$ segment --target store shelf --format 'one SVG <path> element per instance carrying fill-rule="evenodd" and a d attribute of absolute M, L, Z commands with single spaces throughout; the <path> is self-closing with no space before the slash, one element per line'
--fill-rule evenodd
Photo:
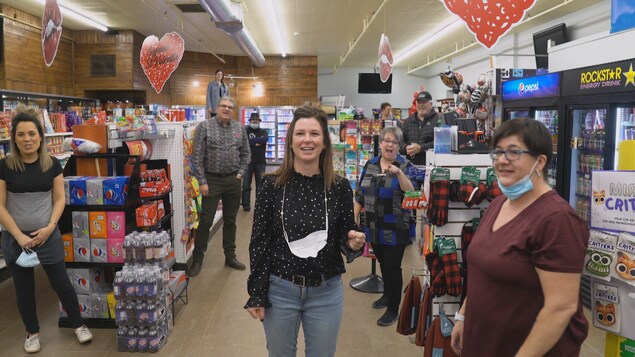
<path fill-rule="evenodd" d="M 68 209 L 71 211 L 124 211 L 132 207 L 137 207 L 140 201 L 138 198 L 134 200 L 129 200 L 123 205 L 66 205 L 66 209 Z"/>
<path fill-rule="evenodd" d="M 47 133 L 46 132 L 45 137 L 51 137 L 68 136 L 73 136 L 73 133 L 71 132 L 57 132 L 55 133 Z"/>
<path fill-rule="evenodd" d="M 92 318 L 84 318 L 83 320 L 85 325 L 90 328 L 118 329 L 114 319 Z M 69 319 L 64 317 L 60 317 L 58 321 L 58 327 L 65 328 L 72 328 Z"/>
<path fill-rule="evenodd" d="M 171 186 L 170 189 L 168 191 L 163 194 L 157 196 L 147 197 L 140 197 L 140 199 L 142 203 L 146 202 L 151 201 L 161 200 L 167 197 L 169 197 L 169 195 L 172 191 L 173 188 Z"/>
<path fill-rule="evenodd" d="M 104 267 L 110 267 L 119 268 L 123 267 L 124 263 L 117 263 L 97 262 L 67 262 L 65 263 L 67 268 L 89 268 L 97 266 Z"/>

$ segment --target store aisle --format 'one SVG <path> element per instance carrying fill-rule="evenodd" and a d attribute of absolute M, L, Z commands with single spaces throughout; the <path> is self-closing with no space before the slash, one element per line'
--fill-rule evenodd
<path fill-rule="evenodd" d="M 247 299 L 246 285 L 247 271 L 237 271 L 225 267 L 221 244 L 221 230 L 211 240 L 209 252 L 200 275 L 190 280 L 189 305 L 178 304 L 176 322 L 173 332 L 166 345 L 156 356 L 212 356 L 217 357 L 266 356 L 264 333 L 260 322 L 253 320 L 242 307 Z M 370 260 L 361 258 L 346 266 L 348 271 L 343 278 L 345 285 L 345 301 L 344 314 L 338 346 L 337 356 L 343 357 L 368 356 L 422 356 L 423 350 L 410 343 L 409 338 L 395 333 L 396 325 L 381 328 L 375 324 L 383 311 L 371 309 L 371 304 L 378 296 L 374 294 L 361 293 L 350 288 L 348 284 L 351 278 L 366 275 L 370 270 Z M 88 356 L 129 356 L 130 354 L 117 353 L 115 345 L 115 330 L 103 330 L 93 329 L 94 341 L 86 346 L 79 346 L 71 329 L 57 329 L 57 301 L 40 267 L 37 271 L 38 312 L 40 317 L 42 350 L 38 355 L 71 357 Z M 0 284 L 0 343 L 3 347 L 0 351 L 0 357 L 26 355 L 22 349 L 25 334 L 15 305 L 12 279 Z M 247 248 L 253 212 L 245 212 L 241 210 L 238 215 L 237 254 L 241 261 L 248 262 Z M 605 332 L 592 328 L 584 346 L 582 357 L 599 357 L 603 355 Z M 404 283 L 409 277 L 409 266 L 421 267 L 422 261 L 417 255 L 415 246 L 407 248 L 404 260 Z M 300 342 L 298 356 L 303 356 L 304 343 Z"/>

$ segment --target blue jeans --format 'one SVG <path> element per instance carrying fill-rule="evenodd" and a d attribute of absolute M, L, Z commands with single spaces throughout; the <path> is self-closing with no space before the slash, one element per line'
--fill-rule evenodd
<path fill-rule="evenodd" d="M 248 167 L 242 182 L 242 207 L 246 208 L 251 206 L 250 202 L 251 194 L 252 178 L 255 174 L 256 189 L 256 193 L 258 192 L 261 186 L 262 177 L 265 172 L 266 168 L 266 164 L 261 164 L 249 163 Z"/>
<path fill-rule="evenodd" d="M 340 274 L 325 281 L 318 287 L 302 287 L 274 275 L 270 276 L 269 297 L 272 306 L 266 309 L 265 317 L 263 323 L 270 357 L 286 357 L 295 356 L 297 351 L 297 341 L 300 324 L 302 324 L 305 339 L 306 357 L 322 357 L 335 355 L 338 334 L 342 316 L 343 306 L 343 287 Z"/>

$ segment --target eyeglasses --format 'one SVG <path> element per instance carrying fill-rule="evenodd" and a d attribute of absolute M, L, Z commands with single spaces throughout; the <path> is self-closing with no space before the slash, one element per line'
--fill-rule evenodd
<path fill-rule="evenodd" d="M 397 141 L 383 139 L 382 142 L 386 143 L 387 144 L 399 145 L 399 142 Z"/>
<path fill-rule="evenodd" d="M 507 160 L 512 161 L 520 159 L 521 155 L 525 153 L 532 154 L 534 154 L 530 151 L 526 150 L 515 149 L 503 150 L 499 149 L 495 149 L 495 150 L 490 151 L 489 155 L 492 160 L 498 160 L 503 154 Z"/>
<path fill-rule="evenodd" d="M 234 108 L 234 106 L 228 105 L 219 104 L 218 107 L 225 109 L 233 110 Z"/>

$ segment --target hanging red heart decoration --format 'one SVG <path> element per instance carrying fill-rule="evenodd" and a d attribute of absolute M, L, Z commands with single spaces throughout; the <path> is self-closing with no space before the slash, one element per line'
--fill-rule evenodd
<path fill-rule="evenodd" d="M 171 32 L 164 35 L 160 40 L 154 35 L 146 37 L 142 45 L 140 57 L 140 62 L 143 69 L 151 84 L 157 93 L 160 93 L 164 85 L 174 71 L 178 66 L 183 56 L 184 50 L 184 40 L 177 32 Z"/>
<path fill-rule="evenodd" d="M 476 37 L 479 42 L 488 48 L 492 48 L 504 34 L 505 34 L 524 17 L 524 14 L 534 5 L 536 0 L 443 0 L 447 10 L 457 15 L 467 24 L 469 29 Z"/>
<path fill-rule="evenodd" d="M 388 38 L 385 34 L 382 34 L 380 40 L 378 55 L 379 64 L 380 70 L 380 80 L 384 83 L 388 80 L 390 75 L 392 71 L 393 59 L 391 48 Z"/>

